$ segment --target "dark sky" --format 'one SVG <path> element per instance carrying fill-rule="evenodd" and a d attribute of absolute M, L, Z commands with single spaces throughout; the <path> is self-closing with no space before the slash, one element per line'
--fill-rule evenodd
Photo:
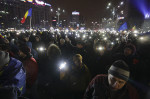
<path fill-rule="evenodd" d="M 100 19 L 107 16 L 105 15 L 108 15 L 108 11 L 106 9 L 106 5 L 107 7 L 108 0 L 47 0 L 45 1 L 51 4 L 53 8 L 60 7 L 61 9 L 65 9 L 69 17 L 70 14 L 71 16 L 71 12 L 77 10 L 75 11 L 79 11 L 82 16 L 86 19 L 86 24 L 90 25 L 88 24 L 91 23 L 93 21 L 98 21 L 102 20 Z"/>

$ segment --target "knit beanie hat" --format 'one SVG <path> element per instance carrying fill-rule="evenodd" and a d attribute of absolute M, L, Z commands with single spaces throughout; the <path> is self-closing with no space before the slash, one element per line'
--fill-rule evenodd
<path fill-rule="evenodd" d="M 6 65 L 8 62 L 9 64 L 10 56 L 9 58 L 9 53 L 2 51 L 0 51 L 0 67 Z"/>
<path fill-rule="evenodd" d="M 128 81 L 130 73 L 128 65 L 122 60 L 118 60 L 114 62 L 111 66 L 108 71 L 108 73 L 114 76 L 124 80 L 127 81 Z"/>

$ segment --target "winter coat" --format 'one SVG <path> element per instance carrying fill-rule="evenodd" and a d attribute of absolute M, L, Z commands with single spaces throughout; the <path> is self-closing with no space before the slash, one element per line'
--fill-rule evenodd
<path fill-rule="evenodd" d="M 138 99 L 138 95 L 136 90 L 128 83 L 121 89 L 120 90 L 116 92 L 116 97 L 114 97 L 112 98 L 113 92 L 109 87 L 108 80 L 108 76 L 106 75 L 97 75 L 90 83 L 86 90 L 86 91 L 84 95 L 84 99 L 114 99 L 114 98 L 117 99 Z"/>
<path fill-rule="evenodd" d="M 26 72 L 26 82 L 27 88 L 31 88 L 33 84 L 34 84 L 37 79 L 38 71 L 38 65 L 36 61 L 33 57 L 29 57 L 25 58 L 24 60 L 22 60 L 24 68 L 25 68 Z"/>
<path fill-rule="evenodd" d="M 73 66 L 69 73 L 69 79 L 70 83 L 71 91 L 76 92 L 84 92 L 87 86 L 90 81 L 91 76 L 88 68 L 84 63 L 81 68 L 78 68 Z"/>
<path fill-rule="evenodd" d="M 19 88 L 19 89 L 22 93 L 22 95 L 25 91 L 26 79 L 26 73 L 24 68 L 23 67 L 22 61 L 21 63 L 19 60 L 18 60 L 14 58 L 10 58 L 10 60 L 8 64 L 3 67 L 2 71 L 0 71 L 0 86 L 4 87 L 5 86 L 10 86 L 14 87 L 12 86 Z"/>

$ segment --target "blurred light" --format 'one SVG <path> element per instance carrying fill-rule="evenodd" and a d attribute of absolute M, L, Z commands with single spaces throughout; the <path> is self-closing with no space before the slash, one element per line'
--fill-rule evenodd
<path fill-rule="evenodd" d="M 120 4 L 123 5 L 124 4 L 123 0 Z"/>
<path fill-rule="evenodd" d="M 108 3 L 108 6 L 111 6 L 111 3 Z"/>
<path fill-rule="evenodd" d="M 114 42 L 111 42 L 111 45 L 114 45 Z"/>
<path fill-rule="evenodd" d="M 46 50 L 46 48 L 42 47 L 37 48 L 37 50 L 41 52 L 42 52 Z"/>
<path fill-rule="evenodd" d="M 144 40 L 144 37 L 141 37 L 138 39 L 143 40 Z"/>
<path fill-rule="evenodd" d="M 51 12 L 53 12 L 53 9 L 51 9 Z"/>
<path fill-rule="evenodd" d="M 59 69 L 61 70 L 65 68 L 66 68 L 66 62 L 62 63 L 61 62 Z"/>
<path fill-rule="evenodd" d="M 137 34 L 134 34 L 135 37 L 137 37 Z"/>
<path fill-rule="evenodd" d="M 149 19 L 150 18 L 150 14 L 147 13 L 145 16 L 145 19 Z"/>
<path fill-rule="evenodd" d="M 98 47 L 99 52 L 100 51 L 104 50 L 104 47 L 100 46 L 101 47 Z"/>
<path fill-rule="evenodd" d="M 107 7 L 108 10 L 110 7 Z"/>
<path fill-rule="evenodd" d="M 120 38 L 116 38 L 117 42 L 119 39 Z"/>
<path fill-rule="evenodd" d="M 134 33 L 138 33 L 138 30 L 134 30 L 133 34 Z"/>
<path fill-rule="evenodd" d="M 107 37 L 105 37 L 104 40 L 107 40 Z"/>

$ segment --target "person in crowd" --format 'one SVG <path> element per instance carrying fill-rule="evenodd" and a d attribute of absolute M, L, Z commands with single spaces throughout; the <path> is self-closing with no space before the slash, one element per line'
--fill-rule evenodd
<path fill-rule="evenodd" d="M 59 64 L 61 56 L 61 52 L 60 48 L 56 45 L 55 44 L 51 44 L 47 49 L 47 55 L 41 59 L 39 61 L 39 68 L 38 85 L 39 99 L 49 99 L 53 98 L 60 99 L 59 95 L 60 93 L 60 88 L 61 84 L 60 83 L 60 79 Z"/>
<path fill-rule="evenodd" d="M 6 93 L 5 93 L 6 97 L 4 98 L 2 99 L 11 99 L 12 95 L 16 95 L 15 92 L 19 92 L 18 94 L 18 96 L 20 92 L 20 96 L 21 95 L 25 93 L 26 85 L 26 73 L 24 68 L 22 62 L 21 62 L 18 60 L 14 58 L 10 57 L 8 53 L 3 51 L 0 51 L 0 90 L 4 89 Z M 14 88 L 19 90 L 17 91 L 13 91 L 14 87 L 16 87 Z M 7 92 L 10 94 L 6 94 Z M 5 98 L 7 97 L 11 97 L 9 98 Z M 9 96 L 6 95 L 11 95 Z"/>
<path fill-rule="evenodd" d="M 19 52 L 18 52 L 20 59 L 19 57 L 20 62 L 21 60 L 26 71 L 26 87 L 28 92 L 30 92 L 37 79 L 38 71 L 38 65 L 36 61 L 33 57 L 31 53 L 31 49 L 27 46 L 26 45 L 23 45 L 19 46 Z"/>
<path fill-rule="evenodd" d="M 112 64 L 112 62 L 111 51 L 107 51 L 107 50 L 104 43 L 99 41 L 100 42 L 95 43 L 93 47 L 93 52 L 94 50 L 93 54 L 89 55 L 91 56 L 91 67 L 92 65 L 91 69 L 93 76 L 92 74 L 93 77 L 97 75 L 98 74 L 106 74 L 107 72 L 108 67 Z"/>
<path fill-rule="evenodd" d="M 37 59 L 38 59 L 38 54 L 36 50 L 32 48 L 32 42 L 29 41 L 30 36 L 26 34 L 21 34 L 19 40 L 19 45 L 17 46 L 23 45 L 27 45 L 31 50 L 31 52 L 34 58 Z"/>
<path fill-rule="evenodd" d="M 131 78 L 135 79 L 136 76 L 137 78 L 136 74 L 137 76 L 136 71 L 137 73 L 136 69 L 137 71 L 139 64 L 138 66 L 139 62 L 138 55 L 136 53 L 136 47 L 132 44 L 131 43 L 126 45 L 125 44 L 123 51 L 123 53 L 119 53 L 115 54 L 116 55 L 112 57 L 114 57 L 114 61 L 120 59 L 125 61 L 129 66 L 131 73 Z"/>
<path fill-rule="evenodd" d="M 62 38 L 61 37 L 59 44 L 59 48 L 61 49 L 62 55 L 62 56 L 66 57 L 67 51 L 67 45 L 65 44 L 65 40 Z"/>
<path fill-rule="evenodd" d="M 34 41 L 32 45 L 33 45 L 33 49 L 36 49 L 41 46 L 45 46 L 45 45 L 41 40 L 40 36 L 36 35 L 34 38 Z"/>
<path fill-rule="evenodd" d="M 69 93 L 73 96 L 70 97 L 70 99 L 82 99 L 83 97 L 84 92 L 91 78 L 91 75 L 88 68 L 82 61 L 82 56 L 79 54 L 75 54 L 73 57 L 73 64 L 70 69 L 69 69 L 67 74 L 65 75 L 68 76 L 68 80 L 67 80 L 69 85 L 70 91 Z"/>
<path fill-rule="evenodd" d="M 96 76 L 90 83 L 86 90 L 84 95 L 84 99 L 139 99 L 138 94 L 136 90 L 129 82 L 130 78 L 129 79 L 130 73 L 129 68 L 127 64 L 122 60 L 116 60 L 111 66 L 108 71 L 108 75 L 105 75 L 101 74 Z"/>

